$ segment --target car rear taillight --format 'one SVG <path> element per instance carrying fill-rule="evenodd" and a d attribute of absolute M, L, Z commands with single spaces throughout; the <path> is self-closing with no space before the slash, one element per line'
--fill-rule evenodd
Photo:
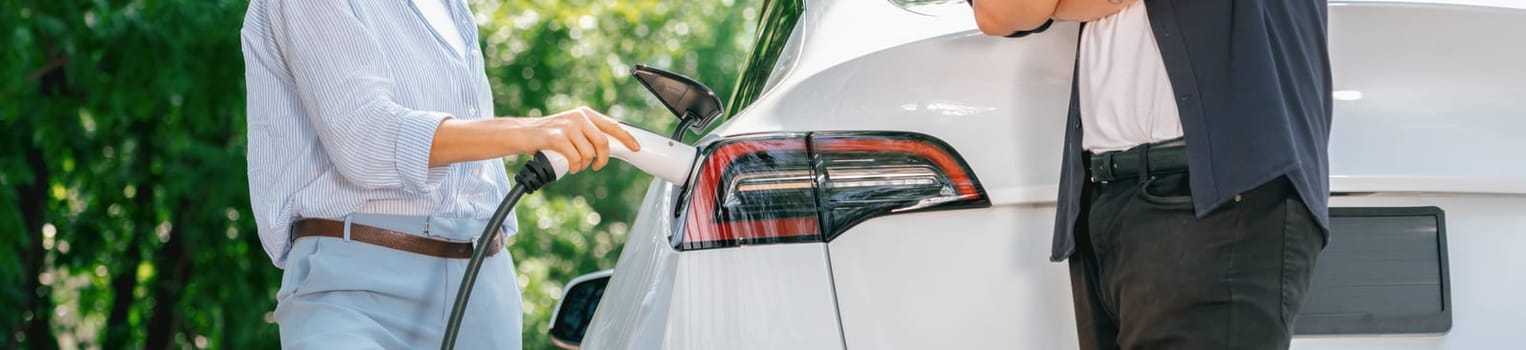
<path fill-rule="evenodd" d="M 828 242 L 856 224 L 878 216 L 915 211 L 988 207 L 989 201 L 977 178 L 956 152 L 940 140 L 927 135 L 902 132 L 817 132 L 757 135 L 725 140 L 710 146 L 690 189 L 692 195 L 683 222 L 682 236 L 675 240 L 676 248 L 690 250 L 760 244 L 803 242 Z"/>

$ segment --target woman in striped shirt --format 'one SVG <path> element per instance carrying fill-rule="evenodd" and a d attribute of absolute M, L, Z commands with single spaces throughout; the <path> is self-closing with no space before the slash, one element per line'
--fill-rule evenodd
<path fill-rule="evenodd" d="M 640 147 L 616 122 L 592 109 L 579 108 L 540 118 L 495 118 L 472 14 L 461 0 L 252 0 L 242 30 L 248 99 L 248 158 L 251 199 L 264 247 L 276 266 L 285 269 L 274 316 L 285 348 L 421 348 L 439 345 L 451 303 L 475 238 L 510 187 L 501 157 L 552 149 L 568 157 L 574 173 L 586 167 L 601 168 L 608 162 L 608 135 L 634 150 Z M 490 251 L 465 318 L 459 343 L 464 348 L 520 348 L 521 302 L 512 261 L 500 242 L 488 242 Z M 513 219 L 502 226 L 504 237 L 517 231 Z"/>

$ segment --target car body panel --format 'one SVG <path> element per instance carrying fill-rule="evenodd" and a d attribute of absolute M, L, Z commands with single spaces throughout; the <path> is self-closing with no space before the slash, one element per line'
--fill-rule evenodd
<path fill-rule="evenodd" d="M 1521 65 L 1526 55 L 1526 41 L 1517 37 L 1526 31 L 1526 11 L 1460 6 L 1377 3 L 1360 3 L 1331 8 L 1330 39 L 1334 88 L 1340 98 L 1335 102 L 1330 149 L 1332 176 L 1360 176 L 1497 177 L 1526 178 L 1526 161 L 1494 161 L 1523 158 L 1515 153 L 1526 150 L 1526 137 L 1520 137 L 1526 125 L 1526 69 Z M 1360 92 L 1360 99 L 1342 95 Z"/>
<path fill-rule="evenodd" d="M 643 201 L 645 205 L 633 223 L 611 279 L 581 345 L 589 349 L 653 349 L 661 346 L 672 301 L 673 282 L 677 274 L 678 252 L 672 249 L 667 234 L 676 224 L 672 209 L 677 188 L 661 179 L 654 179 L 649 186 Z"/>
<path fill-rule="evenodd" d="M 1067 110 L 1075 40 L 1075 25 L 1057 25 L 1053 35 L 1036 36 L 1029 40 L 1003 40 L 969 32 L 944 35 L 879 52 L 816 73 L 808 79 L 783 83 L 714 133 L 719 136 L 768 131 L 870 130 L 911 131 L 928 134 L 947 142 L 963 156 L 977 174 L 1004 174 L 1000 176 L 981 176 L 981 181 L 995 202 L 1003 201 L 1003 196 L 1029 193 L 1034 188 L 1053 188 L 1058 181 L 1059 145 L 1063 143 L 1064 116 Z M 1011 87 L 980 89 L 970 87 L 993 85 L 991 81 L 1010 81 Z M 939 67 L 937 76 L 928 76 L 924 70 Z M 1045 194 L 1052 202 L 1055 191 Z"/>
<path fill-rule="evenodd" d="M 753 348 L 842 349 L 842 341 L 825 244 L 794 244 L 703 250 L 680 253 L 673 249 L 668 233 L 677 228 L 672 206 L 677 187 L 657 178 L 649 187 L 645 202 L 649 205 L 638 215 L 604 296 L 581 345 L 589 349 L 746 349 Z"/>
<path fill-rule="evenodd" d="M 1020 39 L 990 38 L 977 33 L 965 4 L 944 2 L 931 16 L 906 11 L 880 0 L 810 1 L 759 96 L 699 143 L 750 133 L 837 130 L 911 131 L 931 135 L 951 144 L 975 172 L 990 198 L 991 208 L 894 215 L 865 221 L 829 242 L 677 252 L 667 235 L 680 228 L 673 215 L 680 190 L 655 180 L 585 341 L 588 348 L 1062 348 L 1074 346 L 1075 334 L 1066 265 L 1048 262 L 1059 161 L 1076 41 L 1076 25 L 1059 23 L 1045 33 Z M 1526 266 L 1526 255 L 1512 253 L 1526 241 L 1526 160 L 1513 154 L 1526 148 L 1526 86 L 1526 48 L 1516 36 L 1526 30 L 1526 3 L 1499 1 L 1350 1 L 1331 2 L 1330 38 L 1334 88 L 1339 92 L 1330 146 L 1332 207 L 1438 207 L 1445 211 L 1454 325 L 1447 334 L 1296 337 L 1295 349 L 1467 349 L 1504 347 L 1520 328 L 1511 316 L 1525 314 L 1526 279 L 1512 277 L 1509 266 Z"/>
<path fill-rule="evenodd" d="M 805 244 L 786 244 L 689 251 L 682 254 L 674 286 L 673 301 L 663 349 L 843 349 L 825 244 Z"/>
<path fill-rule="evenodd" d="M 1054 207 L 1007 205 L 987 209 L 934 212 L 891 216 L 864 222 L 830 243 L 844 333 L 849 349 L 888 349 L 989 348 L 997 344 L 1012 344 L 1012 348 L 1055 349 L 1074 347 L 1076 334 L 1066 264 L 1047 263 Z"/>

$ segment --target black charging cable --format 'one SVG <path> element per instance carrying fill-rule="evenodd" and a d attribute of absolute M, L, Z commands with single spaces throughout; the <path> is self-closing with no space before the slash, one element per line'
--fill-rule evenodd
<path fill-rule="evenodd" d="M 466 306 L 487 251 L 486 247 L 492 246 L 491 242 L 495 240 L 503 222 L 517 203 L 524 195 L 532 193 L 547 184 L 556 180 L 557 174 L 550 161 L 543 153 L 537 152 L 534 156 L 514 177 L 515 185 L 497 208 L 474 247 L 473 253 L 464 274 L 450 314 L 441 347 L 443 349 L 449 350 L 454 348 Z"/>

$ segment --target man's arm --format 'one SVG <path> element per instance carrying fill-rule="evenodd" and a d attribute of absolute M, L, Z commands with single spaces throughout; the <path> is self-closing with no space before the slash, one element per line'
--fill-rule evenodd
<path fill-rule="evenodd" d="M 1034 29 L 1046 23 L 1056 10 L 1057 3 L 1064 0 L 980 0 L 971 2 L 979 29 L 985 34 L 993 36 L 1006 36 L 1018 31 Z"/>
<path fill-rule="evenodd" d="M 1052 17 L 1058 20 L 1081 22 L 1087 22 L 1099 19 L 1118 12 L 1131 5 L 1137 0 L 1059 0 Z"/>

